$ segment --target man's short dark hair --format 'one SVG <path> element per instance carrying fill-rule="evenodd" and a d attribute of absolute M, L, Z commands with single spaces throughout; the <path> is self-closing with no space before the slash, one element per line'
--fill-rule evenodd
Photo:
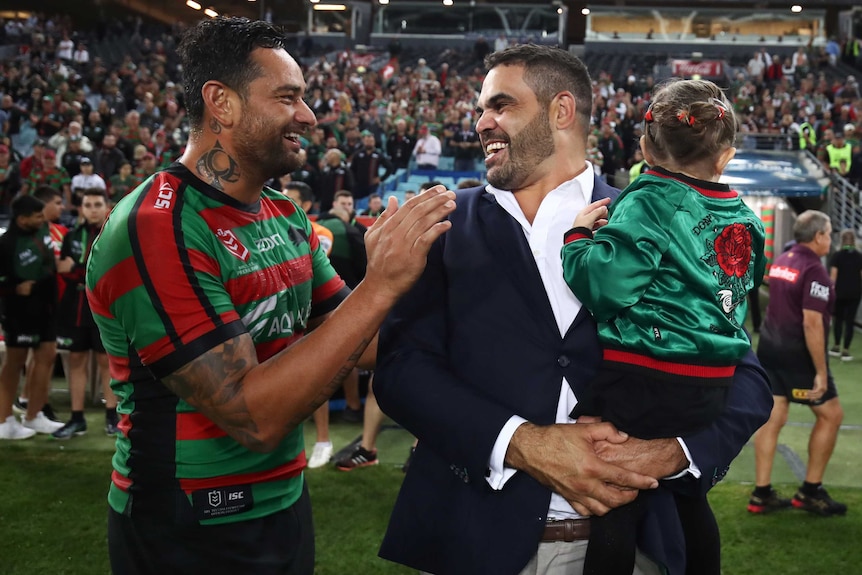
<path fill-rule="evenodd" d="M 485 66 L 488 71 L 501 65 L 512 66 L 524 66 L 524 82 L 532 89 L 541 105 L 546 108 L 557 94 L 564 91 L 570 91 L 575 97 L 577 110 L 584 133 L 589 130 L 592 111 L 592 83 L 587 68 L 579 58 L 565 50 L 556 47 L 527 44 L 522 44 L 491 53 L 485 57 Z"/>
<path fill-rule="evenodd" d="M 32 195 L 39 200 L 44 204 L 46 204 L 53 200 L 56 197 L 62 197 L 61 192 L 55 188 L 45 185 L 43 185 L 36 188 Z"/>
<path fill-rule="evenodd" d="M 266 22 L 233 17 L 219 17 L 211 19 L 205 19 L 187 30 L 177 50 L 181 58 L 186 109 L 192 127 L 200 127 L 203 121 L 204 107 L 202 88 L 207 81 L 218 81 L 235 90 L 244 101 L 249 84 L 263 73 L 261 68 L 252 58 L 251 54 L 256 48 L 285 49 L 285 39 L 282 33 Z"/>
<path fill-rule="evenodd" d="M 106 204 L 108 202 L 108 198 L 105 190 L 101 188 L 87 188 L 82 191 L 82 196 L 86 197 L 87 196 L 98 196 L 105 200 Z"/>
<path fill-rule="evenodd" d="M 12 218 L 14 219 L 20 216 L 26 217 L 36 213 L 42 212 L 45 204 L 40 200 L 34 196 L 27 195 L 23 195 L 14 199 L 11 204 Z"/>
<path fill-rule="evenodd" d="M 349 191 L 345 190 L 338 190 L 334 195 L 334 199 L 337 199 L 341 197 L 347 197 L 354 198 L 353 194 Z"/>
<path fill-rule="evenodd" d="M 307 183 L 300 181 L 291 181 L 286 184 L 284 190 L 295 190 L 299 192 L 300 199 L 301 203 L 314 202 L 315 198 L 314 194 L 311 188 Z"/>

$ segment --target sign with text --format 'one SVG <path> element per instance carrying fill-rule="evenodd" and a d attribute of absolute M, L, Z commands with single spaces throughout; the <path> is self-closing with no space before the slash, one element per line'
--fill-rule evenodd
<path fill-rule="evenodd" d="M 698 61 L 682 60 L 671 60 L 671 67 L 672 75 L 677 77 L 690 78 L 696 75 L 706 78 L 719 78 L 724 76 L 724 62 L 717 60 L 702 60 Z"/>

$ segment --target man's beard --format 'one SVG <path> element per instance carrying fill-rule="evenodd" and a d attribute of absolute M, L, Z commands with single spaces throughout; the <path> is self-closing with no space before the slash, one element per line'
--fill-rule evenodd
<path fill-rule="evenodd" d="M 298 153 L 287 151 L 284 137 L 285 131 L 277 128 L 274 123 L 263 116 L 254 116 L 244 113 L 234 137 L 235 150 L 238 157 L 241 171 L 247 175 L 255 174 L 266 180 L 279 177 L 285 174 L 291 173 L 302 166 L 301 160 Z"/>
<path fill-rule="evenodd" d="M 555 152 L 552 132 L 549 125 L 549 116 L 547 110 L 542 108 L 534 117 L 515 137 L 509 141 L 508 158 L 506 162 L 488 171 L 487 178 L 490 184 L 501 190 L 514 190 L 520 187 L 536 166 Z"/>

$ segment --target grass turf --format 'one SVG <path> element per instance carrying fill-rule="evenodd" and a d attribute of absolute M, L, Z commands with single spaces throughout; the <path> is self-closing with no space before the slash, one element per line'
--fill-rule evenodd
<path fill-rule="evenodd" d="M 42 436 L 22 442 L 0 442 L 0 573 L 7 575 L 29 575 L 45 571 L 72 575 L 109 573 L 105 533 L 106 497 L 113 441 L 102 433 L 103 417 L 100 408 L 88 407 L 89 434 L 62 443 Z M 848 516 L 823 519 L 791 508 L 768 516 L 752 516 L 744 510 L 754 477 L 752 448 L 747 446 L 734 463 L 726 479 L 711 492 L 710 499 L 720 525 L 722 537 L 723 571 L 726 575 L 799 574 L 850 574 L 862 572 L 862 551 L 857 540 L 862 530 L 862 389 L 860 382 L 862 358 L 852 362 L 831 361 L 846 415 L 837 446 L 826 475 L 826 483 L 832 497 L 849 505 Z M 403 476 L 399 468 L 408 452 L 412 437 L 401 429 L 391 427 L 379 436 L 378 447 L 381 465 L 343 473 L 330 466 L 306 472 L 314 507 L 317 538 L 317 575 L 412 573 L 407 569 L 381 560 L 375 556 Z M 807 408 L 794 405 L 779 442 L 804 464 L 812 417 Z M 790 461 L 778 455 L 772 482 L 788 497 L 800 482 Z M 361 425 L 340 423 L 335 415 L 330 432 L 337 451 L 361 434 Z M 68 414 L 68 401 L 60 381 L 51 399 L 62 415 Z M 307 447 L 314 445 L 314 426 L 308 423 L 305 430 Z"/>

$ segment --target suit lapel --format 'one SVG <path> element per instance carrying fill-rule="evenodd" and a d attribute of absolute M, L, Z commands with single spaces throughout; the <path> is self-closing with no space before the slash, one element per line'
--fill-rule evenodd
<path fill-rule="evenodd" d="M 478 217 L 483 237 L 499 266 L 510 277 L 512 284 L 521 295 L 535 317 L 555 334 L 559 334 L 559 330 L 539 272 L 520 224 L 498 205 L 495 198 L 490 194 L 484 192 L 478 201 Z"/>

